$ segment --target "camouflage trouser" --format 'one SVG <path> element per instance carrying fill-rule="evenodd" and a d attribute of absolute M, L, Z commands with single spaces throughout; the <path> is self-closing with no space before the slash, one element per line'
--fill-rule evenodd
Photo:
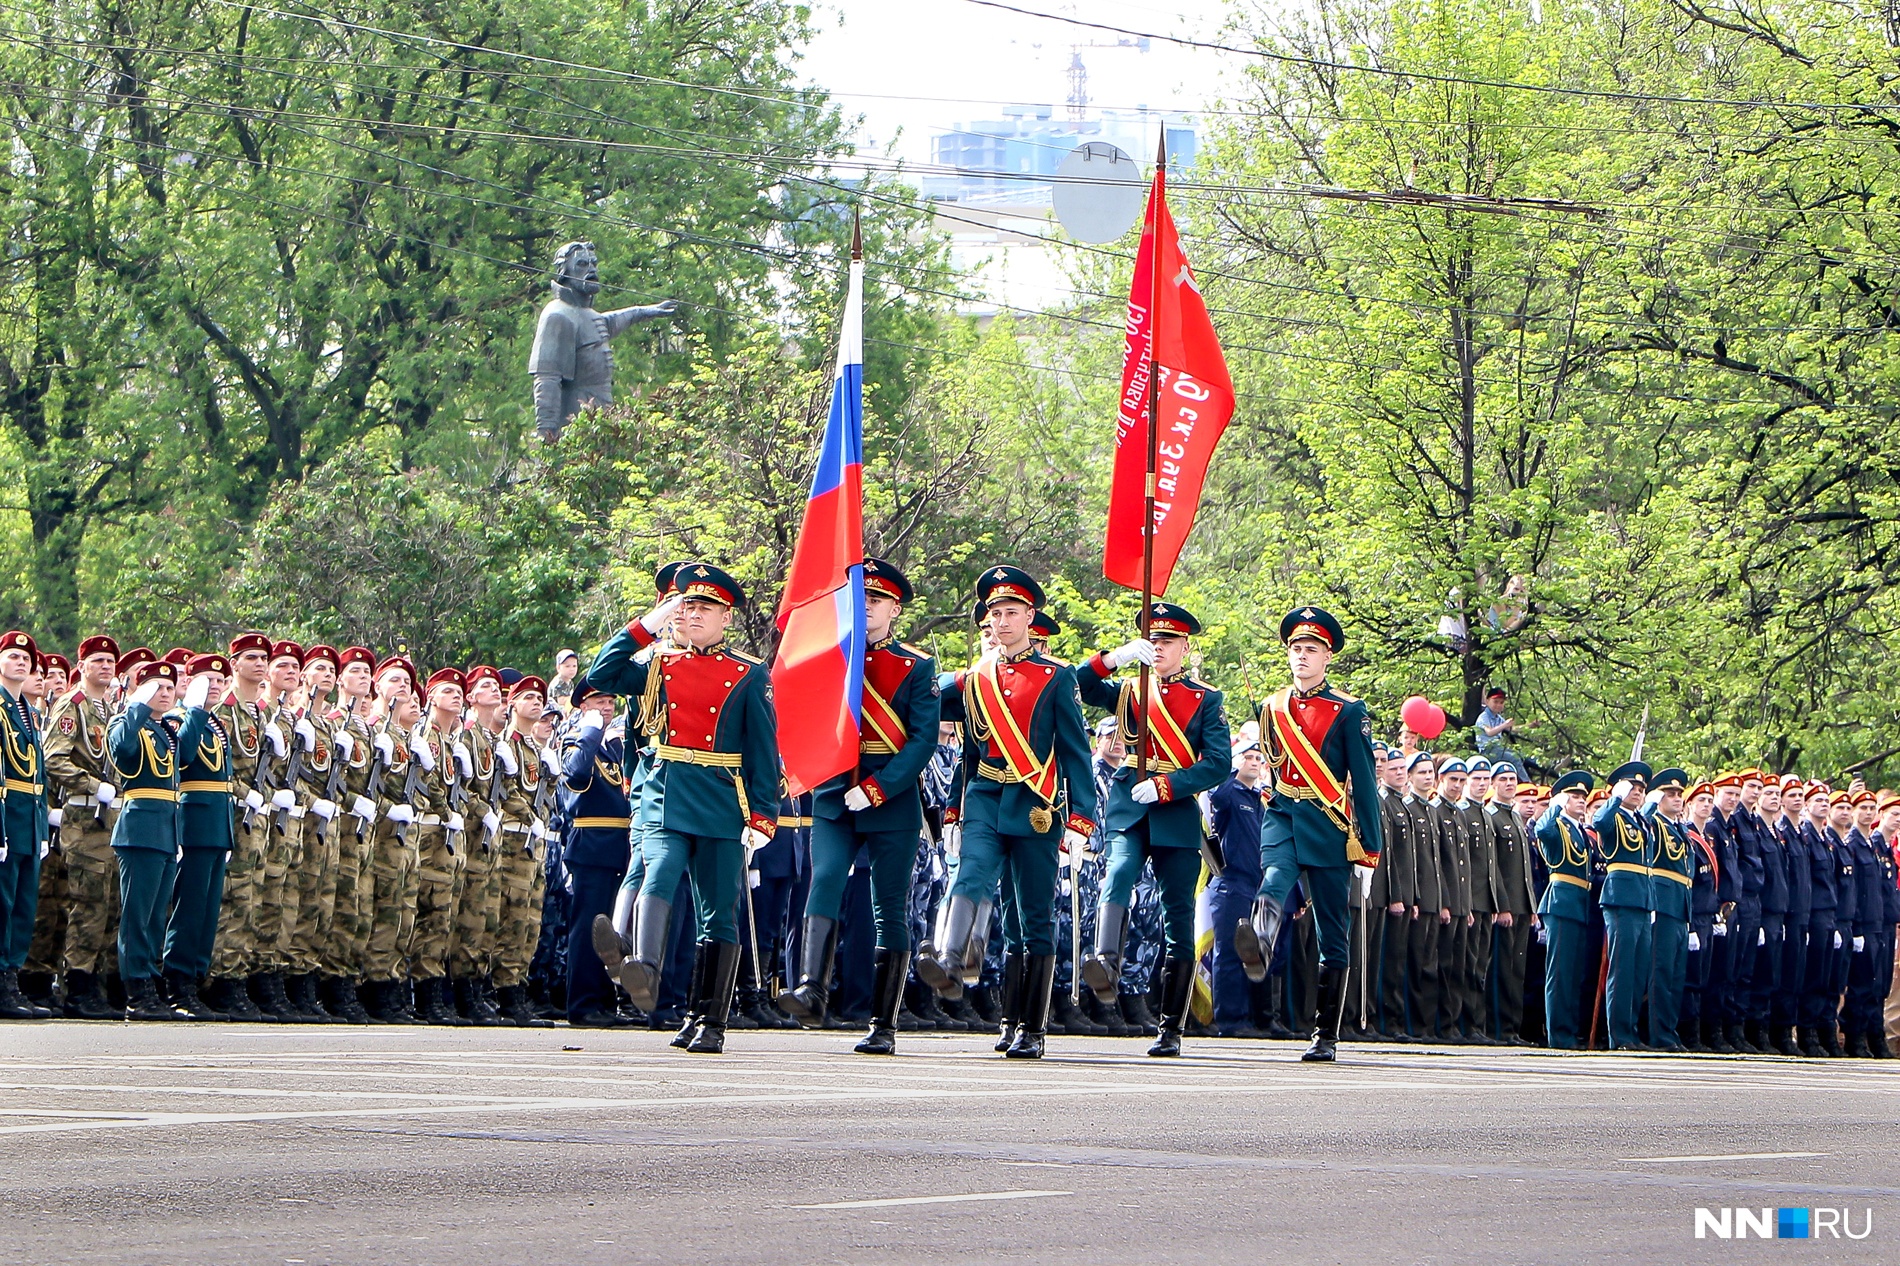
<path fill-rule="evenodd" d="M 268 806 L 259 819 L 270 823 L 254 911 L 256 934 L 256 971 L 283 971 L 290 964 L 290 938 L 296 924 L 299 893 L 297 871 L 302 862 L 304 819 L 285 816 L 281 829 L 277 825 L 277 816 Z"/>
<path fill-rule="evenodd" d="M 263 882 L 270 825 L 268 815 L 259 813 L 248 827 L 240 806 L 234 833 L 234 844 L 227 866 L 212 961 L 212 976 L 223 978 L 241 978 L 264 969 L 258 950 L 257 929 L 257 906 Z"/>
<path fill-rule="evenodd" d="M 486 975 L 490 971 L 498 939 L 501 899 L 502 871 L 499 836 L 492 846 L 483 847 L 484 828 L 477 822 L 463 839 L 464 868 L 458 896 L 450 958 L 452 973 L 459 978 Z"/>
<path fill-rule="evenodd" d="M 400 979 L 412 951 L 416 922 L 419 881 L 418 854 L 414 843 L 398 839 L 399 824 L 384 818 L 375 823 L 371 848 L 370 927 L 362 975 L 370 981 L 383 982 Z M 422 828 L 412 828 L 412 839 Z"/>
<path fill-rule="evenodd" d="M 373 855 L 373 830 L 354 815 L 339 814 L 334 829 L 339 847 L 334 890 L 334 916 L 321 970 L 333 975 L 354 979 L 363 976 L 372 926 L 374 902 Z"/>
<path fill-rule="evenodd" d="M 295 870 L 296 896 L 294 907 L 286 893 L 286 919 L 289 925 L 288 969 L 295 975 L 321 971 L 332 934 L 337 892 L 340 837 L 349 830 L 341 812 L 328 823 L 311 811 L 303 820 L 303 846 L 301 862 Z"/>
<path fill-rule="evenodd" d="M 103 825 L 94 825 L 91 808 L 75 807 L 78 824 L 62 825 L 62 842 L 65 854 L 67 891 L 65 940 L 62 956 L 62 969 L 106 975 L 116 970 L 116 943 L 120 906 L 118 863 L 110 845 L 113 814 L 108 812 Z"/>
<path fill-rule="evenodd" d="M 500 929 L 494 964 L 494 982 L 499 988 L 525 984 L 538 941 L 541 927 L 545 882 L 545 868 L 540 857 L 530 848 L 533 843 L 528 836 L 507 830 L 502 834 L 503 853 L 496 868 L 501 880 Z"/>
<path fill-rule="evenodd" d="M 445 825 L 418 825 L 415 829 L 419 877 L 413 940 L 410 955 L 410 976 L 417 981 L 437 978 L 446 975 L 454 931 L 455 914 L 462 887 L 465 859 L 461 850 L 450 850 Z"/>
<path fill-rule="evenodd" d="M 63 851 L 50 851 L 41 862 L 34 934 L 23 969 L 27 973 L 57 974 L 67 926 L 67 891 L 66 864 Z"/>

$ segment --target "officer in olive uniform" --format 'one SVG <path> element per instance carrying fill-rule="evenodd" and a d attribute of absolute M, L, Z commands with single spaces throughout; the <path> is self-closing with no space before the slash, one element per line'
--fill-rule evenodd
<path fill-rule="evenodd" d="M 28 1002 L 20 992 L 18 976 L 32 944 L 38 898 L 38 869 L 47 844 L 49 830 L 45 786 L 45 770 L 38 725 L 24 697 L 24 686 L 35 670 L 39 653 L 32 637 L 15 629 L 0 636 L 0 776 L 4 779 L 0 794 L 0 1017 L 34 1019 L 51 1017 L 51 1010 Z"/>
<path fill-rule="evenodd" d="M 1376 865 L 1382 844 L 1376 774 L 1372 764 L 1370 717 L 1363 702 L 1332 687 L 1325 671 L 1346 640 L 1335 616 L 1308 605 L 1289 612 L 1279 626 L 1294 682 L 1262 704 L 1257 719 L 1269 759 L 1272 795 L 1264 809 L 1262 839 L 1263 883 L 1253 921 L 1239 924 L 1234 943 L 1250 977 L 1263 978 L 1277 936 L 1285 901 L 1298 880 L 1312 905 L 1319 941 L 1318 1015 L 1311 1045 L 1301 1058 L 1307 1062 L 1333 1062 L 1344 1001 L 1344 980 L 1350 952 L 1348 899 L 1354 864 Z"/>
<path fill-rule="evenodd" d="M 586 675 L 595 688 L 641 700 L 642 713 L 656 720 L 654 763 L 642 788 L 638 813 L 642 832 L 654 831 L 637 915 L 635 956 L 622 965 L 622 983 L 641 1010 L 651 1010 L 664 954 L 664 936 L 681 873 L 690 873 L 696 908 L 696 985 L 687 1026 L 674 1041 L 699 1054 L 721 1052 L 740 959 L 738 913 L 747 855 L 765 845 L 776 831 L 780 770 L 769 671 L 762 661 L 728 647 L 726 632 L 744 591 L 726 571 L 709 563 L 693 562 L 677 570 L 673 595 L 608 640 Z M 644 660 L 639 655 L 677 615 L 676 633 L 687 648 Z"/>
<path fill-rule="evenodd" d="M 915 961 L 919 979 L 944 998 L 960 998 L 979 903 L 988 902 L 1000 875 L 1015 910 L 1004 931 L 1014 930 L 1022 956 L 1019 1025 L 1004 1055 L 1037 1060 L 1043 1053 L 1055 967 L 1054 910 L 1060 843 L 1075 857 L 1086 847 L 1099 815 L 1087 730 L 1082 716 L 1075 669 L 1034 649 L 1032 623 L 1046 599 L 1041 585 L 1023 569 L 1000 564 L 985 571 L 976 586 L 979 605 L 985 610 L 996 649 L 969 671 L 954 675 L 950 689 L 965 718 L 961 857 L 941 922 L 943 945 L 925 944 Z"/>
<path fill-rule="evenodd" d="M 1202 623 L 1189 611 L 1173 603 L 1155 602 L 1150 606 L 1145 634 L 1113 651 L 1092 656 L 1076 675 L 1084 703 L 1112 712 L 1129 753 L 1109 778 L 1103 823 L 1108 838 L 1108 865 L 1097 922 L 1095 951 L 1083 962 L 1083 978 L 1104 1005 L 1117 1005 L 1122 937 L 1128 921 L 1130 897 L 1145 861 L 1155 873 L 1164 915 L 1165 958 L 1162 964 L 1160 1033 L 1148 1054 L 1160 1057 L 1177 1056 L 1196 967 L 1194 915 L 1205 830 L 1196 796 L 1223 783 L 1232 765 L 1231 740 L 1221 692 L 1194 677 L 1186 661 Z M 1110 678 L 1117 669 L 1138 662 L 1152 667 L 1151 702 L 1143 700 L 1138 680 Z M 1136 740 L 1145 735 L 1145 760 L 1139 752 Z"/>
<path fill-rule="evenodd" d="M 1592 820 L 1607 869 L 1600 899 L 1607 937 L 1606 1016 L 1612 1050 L 1643 1050 L 1637 1022 L 1651 973 L 1653 890 L 1650 873 L 1656 850 L 1652 828 L 1640 810 L 1653 770 L 1642 761 L 1631 761 L 1611 771 L 1611 792 Z"/>
<path fill-rule="evenodd" d="M 1473 867 L 1469 817 L 1462 811 L 1468 766 L 1461 758 L 1447 758 L 1437 763 L 1438 788 L 1429 803 L 1440 860 L 1445 906 L 1449 908 L 1451 918 L 1439 928 L 1440 1006 L 1434 1025 L 1437 1037 L 1454 1045 L 1466 1042 L 1462 1025 L 1470 1016 L 1471 993 L 1469 947 L 1475 921 L 1472 910 Z"/>
<path fill-rule="evenodd" d="M 164 978 L 173 1011 L 194 1019 L 216 1020 L 228 1017 L 199 998 L 198 985 L 210 970 L 228 857 L 233 847 L 231 748 L 222 724 L 208 708 L 223 694 L 230 667 L 226 655 L 197 655 L 188 661 L 181 709 L 166 718 L 178 736 L 180 843 L 179 867 L 174 884 L 174 903 L 165 933 Z"/>
<path fill-rule="evenodd" d="M 1649 795 L 1655 802 L 1650 811 L 1650 824 L 1655 842 L 1651 872 L 1652 907 L 1655 917 L 1651 932 L 1651 969 L 1648 987 L 1650 1047 L 1669 1052 L 1685 1049 L 1677 1031 L 1682 1007 L 1695 861 L 1686 825 L 1682 820 L 1683 798 L 1689 780 L 1685 770 L 1670 768 L 1655 773 Z"/>
<path fill-rule="evenodd" d="M 118 862 L 122 913 L 118 937 L 120 969 L 126 992 L 126 1018 L 134 1020 L 166 1020 L 174 1017 L 158 994 L 167 913 L 174 886 L 182 840 L 178 801 L 180 739 L 194 746 L 204 733 L 206 714 L 201 707 L 190 711 L 177 735 L 160 719 L 175 701 L 176 669 L 169 661 L 141 665 L 135 673 L 126 710 L 111 723 L 107 753 L 125 804 L 114 826 L 113 847 Z"/>
<path fill-rule="evenodd" d="M 866 558 L 862 566 L 869 645 L 864 659 L 859 763 L 853 774 L 832 779 L 816 788 L 812 808 L 811 881 L 805 908 L 798 986 L 780 998 L 784 1010 L 806 1027 L 822 1027 L 846 878 L 861 848 L 868 854 L 876 943 L 873 978 L 871 1033 L 854 1049 L 863 1054 L 893 1054 L 896 1016 L 910 959 L 906 899 L 923 823 L 919 781 L 935 750 L 940 711 L 935 662 L 927 653 L 898 641 L 894 628 L 915 591 L 902 571 L 884 559 Z"/>
<path fill-rule="evenodd" d="M 1534 833 L 1550 878 L 1536 909 L 1546 934 L 1544 1004 L 1548 1045 L 1558 1050 L 1579 1049 L 1584 1035 L 1581 1007 L 1591 965 L 1589 961 L 1590 927 L 1596 916 L 1590 885 L 1591 849 L 1584 822 L 1586 797 L 1594 785 L 1594 776 L 1580 769 L 1561 776 L 1552 786 L 1551 800 L 1534 827 Z"/>
<path fill-rule="evenodd" d="M 1405 759 L 1405 789 L 1399 805 L 1412 846 L 1411 885 L 1412 900 L 1406 931 L 1406 1010 L 1411 1020 L 1397 1031 L 1402 1040 L 1420 1040 L 1431 1037 L 1444 986 L 1439 951 L 1440 931 L 1450 920 L 1445 878 L 1431 804 L 1437 783 L 1432 755 L 1421 751 Z"/>

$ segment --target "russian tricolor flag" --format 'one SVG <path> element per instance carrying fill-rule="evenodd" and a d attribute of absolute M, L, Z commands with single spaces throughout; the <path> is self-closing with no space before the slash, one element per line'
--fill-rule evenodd
<path fill-rule="evenodd" d="M 771 671 L 777 713 L 779 749 L 792 796 L 854 769 L 858 760 L 866 634 L 864 617 L 862 463 L 862 264 L 854 231 L 854 248 L 831 405 L 805 517 L 799 533 L 777 619 L 781 637 Z"/>

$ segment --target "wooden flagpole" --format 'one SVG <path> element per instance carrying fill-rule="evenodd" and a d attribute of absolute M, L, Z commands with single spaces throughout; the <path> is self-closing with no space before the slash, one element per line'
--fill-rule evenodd
<path fill-rule="evenodd" d="M 1147 325 L 1149 358 L 1148 421 L 1145 450 L 1144 516 L 1142 527 L 1142 591 L 1138 625 L 1141 638 L 1150 640 L 1153 587 L 1154 518 L 1158 459 L 1158 333 L 1160 280 L 1159 239 L 1160 206 L 1152 209 L 1149 243 L 1151 284 Z M 1136 727 L 1137 761 L 1137 783 L 1148 778 L 1147 740 L 1152 668 L 1144 663 L 1140 671 L 1138 689 L 1140 704 Z M 1156 190 L 1165 197 L 1164 175 L 1166 162 L 1165 129 L 1162 125 L 1157 145 Z"/>

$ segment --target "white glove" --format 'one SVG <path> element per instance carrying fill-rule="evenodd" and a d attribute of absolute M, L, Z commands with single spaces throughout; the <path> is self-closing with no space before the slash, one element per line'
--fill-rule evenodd
<path fill-rule="evenodd" d="M 992 647 L 984 652 L 978 659 L 972 667 L 973 672 L 985 672 L 1001 658 L 1002 653 L 999 648 Z"/>
<path fill-rule="evenodd" d="M 307 717 L 299 718 L 294 727 L 294 732 L 302 744 L 303 749 L 306 753 L 314 751 L 317 737 L 315 729 Z"/>
<path fill-rule="evenodd" d="M 424 770 L 428 772 L 435 772 L 435 758 L 427 742 L 422 740 L 419 736 L 412 736 L 411 749 L 415 759 L 419 762 Z"/>
<path fill-rule="evenodd" d="M 598 712 L 593 710 L 584 710 L 579 721 L 579 731 L 584 734 L 591 734 L 604 729 L 604 720 Z"/>
<path fill-rule="evenodd" d="M 4 841 L 0 841 L 0 862 L 6 862 L 11 854 L 9 848 Z"/>
<path fill-rule="evenodd" d="M 50 851 L 50 841 L 46 840 L 42 840 L 39 846 L 38 853 L 39 860 L 43 861 L 48 855 Z M 182 848 L 179 850 L 180 860 L 182 860 Z"/>
<path fill-rule="evenodd" d="M 395 746 L 393 738 L 386 731 L 376 734 L 374 741 L 374 745 L 382 760 L 386 764 L 393 763 Z"/>
<path fill-rule="evenodd" d="M 960 823 L 951 823 L 943 825 L 942 834 L 942 840 L 945 857 L 956 860 L 960 855 L 960 850 L 962 830 Z"/>
<path fill-rule="evenodd" d="M 500 815 L 492 809 L 483 814 L 482 821 L 485 832 L 492 834 L 499 832 L 501 821 Z"/>
<path fill-rule="evenodd" d="M 1758 933 L 1757 946 L 1764 946 L 1766 941 L 1765 929 L 1758 929 Z"/>
<path fill-rule="evenodd" d="M 742 832 L 742 844 L 744 848 L 747 861 L 771 841 L 763 832 L 751 827 L 745 827 Z"/>
<path fill-rule="evenodd" d="M 283 730 L 273 721 L 267 723 L 265 727 L 265 733 L 272 747 L 274 756 L 280 759 L 284 757 L 286 750 L 286 740 Z"/>
<path fill-rule="evenodd" d="M 117 791 L 115 787 L 101 780 L 95 793 L 95 798 L 100 805 L 109 805 L 116 799 Z"/>
<path fill-rule="evenodd" d="M 683 602 L 683 596 L 675 594 L 666 599 L 640 618 L 639 623 L 651 635 L 658 635 L 678 610 Z"/>
<path fill-rule="evenodd" d="M 48 819 L 49 827 L 57 827 L 62 825 L 63 821 L 63 809 L 55 808 L 48 811 Z"/>
<path fill-rule="evenodd" d="M 1713 925 L 1712 932 L 1713 936 L 1718 937 L 1726 937 L 1729 928 L 1725 922 L 1718 922 Z"/>
<path fill-rule="evenodd" d="M 1156 651 L 1154 643 L 1147 639 L 1138 637 L 1109 652 L 1102 657 L 1109 668 L 1115 669 L 1138 663 L 1147 666 L 1154 665 Z"/>
<path fill-rule="evenodd" d="M 1360 866 L 1354 868 L 1358 876 L 1362 899 L 1369 899 L 1374 876 L 1374 867 Z"/>
<path fill-rule="evenodd" d="M 1843 937 L 1837 929 L 1833 934 L 1832 948 L 1836 950 L 1840 949 L 1843 944 Z"/>
<path fill-rule="evenodd" d="M 257 790 L 253 789 L 245 793 L 244 803 L 248 811 L 255 812 L 262 809 L 265 804 L 265 800 Z"/>
<path fill-rule="evenodd" d="M 1131 789 L 1130 794 L 1131 798 L 1136 804 L 1147 805 L 1158 803 L 1159 799 L 1159 790 L 1155 779 L 1149 778 L 1136 783 Z"/>
<path fill-rule="evenodd" d="M 162 678 L 153 677 L 136 688 L 129 697 L 128 703 L 149 704 L 163 682 Z"/>
<path fill-rule="evenodd" d="M 354 749 L 354 740 L 348 731 L 346 727 L 340 727 L 333 736 L 333 744 L 338 754 L 346 761 L 352 760 Z"/>
<path fill-rule="evenodd" d="M 456 764 L 463 778 L 473 777 L 472 757 L 469 748 L 463 743 L 458 741 L 453 744 L 451 749 Z"/>
<path fill-rule="evenodd" d="M 1659 806 L 1663 792 L 1659 789 L 1650 791 L 1646 796 L 1644 800 L 1644 805 L 1646 809 L 1654 809 Z"/>
<path fill-rule="evenodd" d="M 1623 779 L 1615 783 L 1611 790 L 1610 798 L 1613 803 L 1621 804 L 1631 790 L 1633 785 L 1629 779 Z"/>
<path fill-rule="evenodd" d="M 513 777 L 518 773 L 518 763 L 513 752 L 512 744 L 507 742 L 498 742 L 494 748 L 494 757 L 508 776 Z"/>
<path fill-rule="evenodd" d="M 1080 832 L 1069 829 L 1064 829 L 1062 837 L 1062 845 L 1072 857 L 1078 856 L 1087 849 L 1090 837 Z"/>
<path fill-rule="evenodd" d="M 335 803 L 326 799 L 318 798 L 311 805 L 309 809 L 327 822 L 334 818 L 338 807 Z"/>
<path fill-rule="evenodd" d="M 291 789 L 282 789 L 275 792 L 271 798 L 271 804 L 275 809 L 286 810 L 296 807 L 296 795 Z"/>
<path fill-rule="evenodd" d="M 1701 945 L 1699 935 L 1693 931 L 1689 931 L 1687 945 L 1689 951 L 1693 952 L 1701 950 Z"/>
<path fill-rule="evenodd" d="M 855 812 L 862 811 L 871 807 L 871 802 L 867 793 L 859 786 L 853 786 L 846 789 L 843 797 L 846 808 Z"/>
<path fill-rule="evenodd" d="M 175 863 L 182 863 L 184 856 L 184 851 L 181 845 L 176 849 L 175 856 Z M 43 843 L 41 853 L 42 858 L 45 854 L 45 846 Z"/>
<path fill-rule="evenodd" d="M 531 823 L 529 832 L 530 838 L 538 840 L 546 839 L 548 834 L 545 824 L 538 819 Z"/>
<path fill-rule="evenodd" d="M 1541 924 L 1536 928 L 1536 940 L 1539 945 L 1546 945 L 1548 942 L 1548 927 Z"/>
<path fill-rule="evenodd" d="M 373 824 L 377 816 L 376 804 L 372 799 L 359 795 L 354 798 L 350 811 L 367 825 Z"/>
<path fill-rule="evenodd" d="M 184 703 L 187 708 L 204 708 L 208 701 L 211 683 L 208 677 L 202 675 L 193 678 L 186 688 L 184 696 Z"/>
<path fill-rule="evenodd" d="M 1857 935 L 1852 938 L 1852 951 L 1857 954 L 1865 951 L 1865 936 Z"/>
<path fill-rule="evenodd" d="M 403 824 L 413 823 L 415 815 L 413 807 L 407 804 L 394 804 L 387 810 L 387 816 L 391 821 Z"/>
<path fill-rule="evenodd" d="M 551 775 L 559 771 L 561 766 L 558 749 L 551 743 L 539 750 L 539 757 L 543 766 Z"/>
<path fill-rule="evenodd" d="M 446 824 L 447 828 L 450 832 L 461 832 L 465 830 L 465 821 L 462 815 L 458 813 L 451 813 L 448 817 Z"/>

